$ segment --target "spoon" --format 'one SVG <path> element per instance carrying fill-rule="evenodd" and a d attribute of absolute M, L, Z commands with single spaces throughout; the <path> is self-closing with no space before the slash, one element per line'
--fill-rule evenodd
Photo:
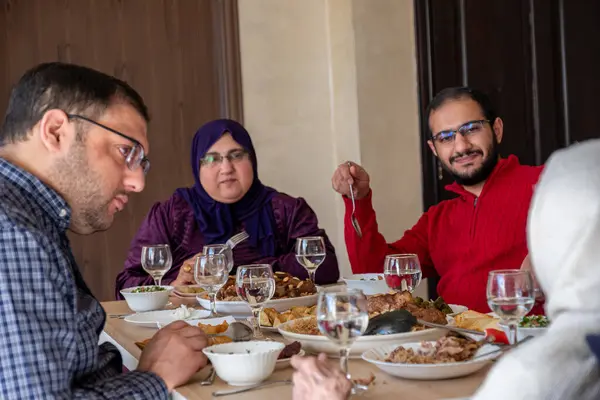
<path fill-rule="evenodd" d="M 362 238 L 362 232 L 359 224 L 355 214 L 356 208 L 355 203 L 355 199 L 353 185 L 349 183 L 350 189 L 350 195 L 352 203 L 352 207 L 351 222 L 354 229 L 359 238 Z M 347 164 L 349 168 L 353 165 L 349 161 Z"/>

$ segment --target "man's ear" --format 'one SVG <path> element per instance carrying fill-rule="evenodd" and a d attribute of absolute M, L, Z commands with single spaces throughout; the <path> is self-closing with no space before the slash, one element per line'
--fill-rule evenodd
<path fill-rule="evenodd" d="M 428 140 L 427 143 L 429 147 L 435 156 L 438 157 L 438 155 L 435 147 L 432 141 L 433 140 Z"/>
<path fill-rule="evenodd" d="M 503 123 L 502 119 L 498 117 L 494 122 L 492 126 L 493 132 L 496 137 L 497 143 L 501 143 L 502 142 L 503 134 Z"/>
<path fill-rule="evenodd" d="M 38 132 L 42 145 L 50 152 L 58 152 L 65 151 L 69 146 L 74 134 L 73 127 L 70 126 L 68 118 L 64 111 L 57 109 L 53 109 L 46 112 L 38 123 Z"/>

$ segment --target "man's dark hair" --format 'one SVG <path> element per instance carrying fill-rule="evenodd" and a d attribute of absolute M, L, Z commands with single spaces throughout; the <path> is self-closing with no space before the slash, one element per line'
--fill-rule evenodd
<path fill-rule="evenodd" d="M 59 109 L 72 114 L 85 113 L 88 118 L 98 118 L 112 104 L 116 101 L 122 101 L 128 103 L 137 110 L 142 117 L 148 122 L 150 118 L 147 108 L 141 96 L 130 86 L 124 81 L 87 67 L 57 62 L 40 64 L 27 71 L 12 89 L 3 123 L 0 129 L 0 145 L 22 141 L 27 139 L 28 132 L 39 122 L 47 111 L 53 109 Z"/>
<path fill-rule="evenodd" d="M 496 112 L 489 97 L 484 93 L 475 89 L 467 87 L 449 87 L 451 88 L 446 88 L 437 93 L 428 106 L 425 115 L 425 124 L 428 128 L 430 138 L 433 133 L 429 124 L 429 118 L 432 112 L 438 109 L 448 101 L 464 99 L 470 99 L 478 103 L 486 119 L 490 121 L 490 124 L 493 124 L 497 117 Z"/>

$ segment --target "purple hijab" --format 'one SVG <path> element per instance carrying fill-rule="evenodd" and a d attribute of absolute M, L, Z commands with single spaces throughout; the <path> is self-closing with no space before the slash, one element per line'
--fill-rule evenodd
<path fill-rule="evenodd" d="M 253 247 L 257 248 L 264 257 L 275 256 L 274 218 L 271 201 L 276 191 L 263 185 L 258 178 L 256 153 L 249 135 L 245 128 L 237 122 L 229 119 L 220 119 L 206 123 L 195 134 L 192 145 L 191 161 L 195 184 L 192 188 L 180 188 L 176 190 L 190 205 L 194 211 L 197 222 L 207 244 L 225 243 L 235 232 L 237 226 L 243 222 L 246 232 L 250 235 L 249 240 Z M 230 133 L 234 140 L 250 153 L 250 157 L 253 167 L 254 179 L 250 188 L 241 200 L 232 204 L 225 204 L 212 199 L 201 185 L 199 175 L 200 159 L 206 154 L 210 147 L 226 133 Z"/>

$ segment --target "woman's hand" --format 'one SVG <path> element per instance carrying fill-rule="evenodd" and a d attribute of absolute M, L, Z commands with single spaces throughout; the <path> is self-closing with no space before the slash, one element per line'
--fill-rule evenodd
<path fill-rule="evenodd" d="M 293 376 L 293 400 L 345 400 L 349 397 L 352 385 L 339 368 L 329 365 L 325 354 L 320 354 L 318 358 L 294 356 L 291 360 L 291 364 L 295 369 Z"/>
<path fill-rule="evenodd" d="M 198 255 L 202 254 L 200 253 L 193 257 L 183 262 L 180 268 L 179 273 L 176 279 L 172 283 L 171 281 L 171 286 L 183 286 L 196 284 L 193 273 L 195 261 Z"/>

